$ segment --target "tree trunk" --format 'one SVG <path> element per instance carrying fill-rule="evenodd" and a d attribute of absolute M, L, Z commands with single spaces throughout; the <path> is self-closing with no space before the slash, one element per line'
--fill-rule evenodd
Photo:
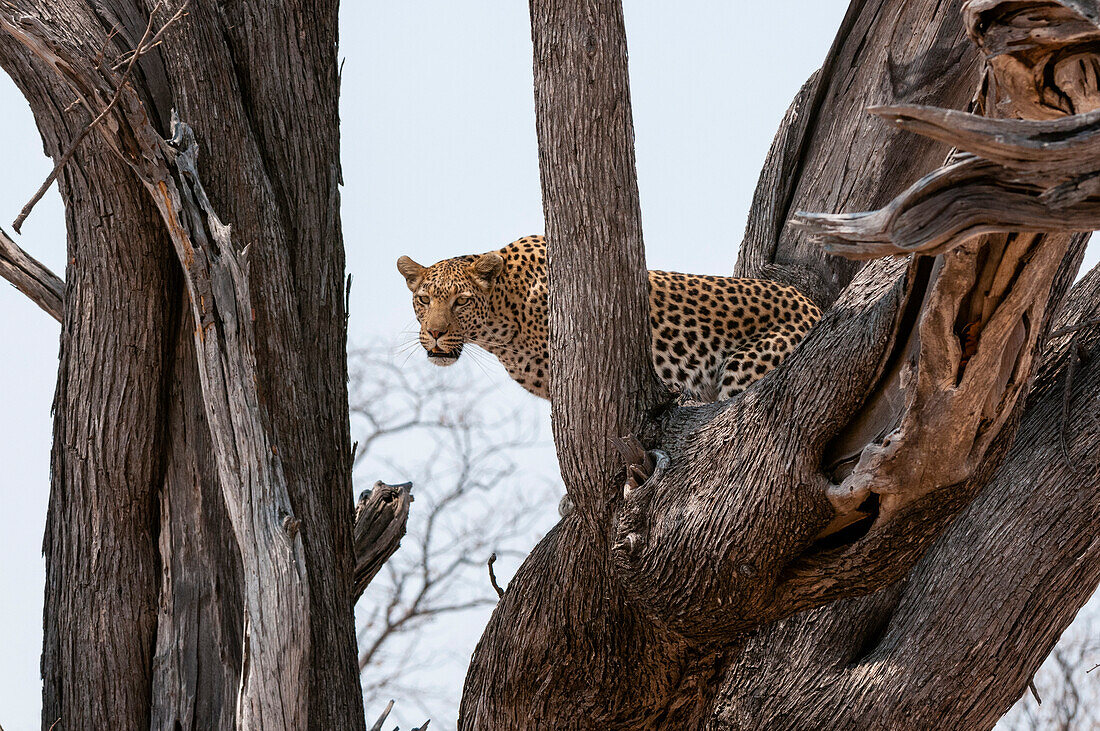
<path fill-rule="evenodd" d="M 679 405 L 655 392 L 649 369 L 644 286 L 620 4 L 610 0 L 573 6 L 532 0 L 536 101 L 550 255 L 552 394 L 556 441 L 574 511 L 546 536 L 514 577 L 478 645 L 465 683 L 461 728 L 988 728 L 1013 703 L 1068 621 L 1100 582 L 1100 557 L 1092 539 L 1100 502 L 1097 444 L 1095 334 L 1082 327 L 1045 346 L 1050 331 L 1100 310 L 1096 271 L 1063 300 L 1083 255 L 1086 237 L 1061 233 L 1095 228 L 1095 114 L 1100 9 L 1092 3 L 854 2 L 823 68 L 803 88 L 784 121 L 761 176 L 736 272 L 794 283 L 830 309 L 792 357 L 742 395 L 720 405 Z M 641 436 L 652 472 L 643 485 L 624 490 L 625 473 L 605 445 L 627 432 Z M 901 102 L 961 108 L 972 98 L 975 113 L 1055 121 L 1003 122 L 912 106 L 878 111 L 922 138 L 864 115 L 863 107 Z M 936 139 L 970 152 L 928 177 L 949 151 Z M 799 210 L 870 210 L 853 216 L 795 215 Z M 911 253 L 865 266 L 859 259 Z"/>
<path fill-rule="evenodd" d="M 364 728 L 353 625 L 351 461 L 346 389 L 344 263 L 339 217 L 337 3 L 299 4 L 55 0 L 5 3 L 0 23 L 0 62 L 30 101 L 48 153 L 59 162 L 74 139 L 80 143 L 59 173 L 69 230 L 50 510 L 47 522 L 43 727 L 200 729 L 233 727 Z M 2 274 L 34 284 L 32 296 L 49 310 L 52 280 L 3 247 Z M 389 543 L 364 547 L 376 564 L 389 555 L 403 531 L 403 515 L 389 507 L 370 533 Z"/>

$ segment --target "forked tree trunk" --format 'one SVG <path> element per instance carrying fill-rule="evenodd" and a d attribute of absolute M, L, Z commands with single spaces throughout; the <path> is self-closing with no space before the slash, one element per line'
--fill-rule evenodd
<path fill-rule="evenodd" d="M 1100 7 L 1085 1 L 854 2 L 828 59 L 792 105 L 763 173 L 736 271 L 794 282 L 831 309 L 789 362 L 727 404 L 680 405 L 661 392 L 648 359 L 644 262 L 634 168 L 623 20 L 618 0 L 572 4 L 533 0 L 536 100 L 550 251 L 552 402 L 562 473 L 576 509 L 535 548 L 500 602 L 470 665 L 459 724 L 466 728 L 988 728 L 1013 700 L 1100 577 L 1097 547 L 1100 337 L 1085 325 L 1100 307 L 1100 274 L 1092 272 L 1063 299 L 1083 254 L 1084 237 L 1065 234 L 1100 226 L 1096 45 Z M 29 98 L 48 152 L 57 160 L 97 120 L 59 176 L 69 224 L 69 261 L 62 302 L 58 281 L 2 239 L 0 270 L 63 322 L 47 554 L 43 727 L 76 728 L 364 727 L 352 633 L 351 602 L 398 541 L 409 501 L 401 488 L 378 489 L 362 499 L 352 540 L 339 193 L 335 3 L 243 3 L 179 2 L 0 2 L 0 62 Z M 650 478 L 627 494 L 611 438 L 636 433 L 650 450 Z M 907 106 L 878 113 L 924 136 L 893 130 L 861 113 L 868 105 L 902 102 L 960 108 L 973 96 L 980 114 L 1046 120 L 1032 125 Z M 972 153 L 905 189 L 947 157 L 935 139 Z M 796 212 L 874 209 L 874 216 L 796 216 Z M 861 267 L 858 259 L 911 254 Z"/>
<path fill-rule="evenodd" d="M 43 728 L 211 729 L 218 728 L 364 728 L 352 612 L 352 602 L 402 534 L 407 501 L 365 502 L 361 543 L 377 538 L 393 545 L 369 545 L 353 591 L 351 460 L 346 389 L 344 260 L 339 213 L 337 3 L 253 3 L 53 0 L 0 3 L 0 63 L 28 97 L 47 150 L 55 160 L 99 117 L 58 176 L 68 221 L 68 262 L 63 302 L 57 301 L 59 283 L 4 241 L 0 270 L 62 321 L 61 368 L 56 398 L 51 501 L 47 524 Z"/>
<path fill-rule="evenodd" d="M 789 361 L 731 402 L 704 406 L 671 403 L 657 391 L 648 357 L 643 257 L 634 176 L 623 26 L 619 0 L 572 4 L 532 0 L 535 92 L 550 261 L 552 397 L 556 442 L 574 512 L 546 536 L 512 580 L 474 653 L 462 702 L 461 728 L 787 729 L 804 728 L 989 728 L 1023 692 L 1032 673 L 1100 579 L 1095 527 L 1100 514 L 1100 425 L 1096 420 L 1100 343 L 1095 330 L 1051 331 L 1092 318 L 1100 307 L 1100 274 L 1093 272 L 1063 300 L 1083 255 L 1087 232 L 1098 225 L 1096 107 L 1100 7 L 1091 2 L 854 2 L 823 68 L 803 88 L 784 121 L 761 176 L 736 272 L 797 284 L 830 310 Z M 655 467 L 646 483 L 628 490 L 609 441 L 626 433 L 639 434 Z M 925 136 L 893 129 L 863 112 L 867 106 L 904 102 L 963 109 L 972 98 L 977 114 L 1057 121 L 1003 122 L 916 106 L 879 110 L 878 114 Z M 950 144 L 972 153 L 927 177 L 947 156 Z M 871 216 L 798 215 L 799 211 L 862 211 L 883 207 Z M 911 253 L 861 266 L 858 260 Z"/>

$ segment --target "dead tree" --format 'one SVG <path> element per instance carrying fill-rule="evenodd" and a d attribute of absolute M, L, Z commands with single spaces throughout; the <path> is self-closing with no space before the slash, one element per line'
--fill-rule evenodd
<path fill-rule="evenodd" d="M 854 2 L 821 70 L 806 83 L 783 123 L 763 170 L 735 272 L 796 283 L 829 311 L 785 364 L 729 403 L 682 405 L 661 391 L 652 371 L 622 14 L 618 0 L 566 3 L 532 0 L 535 93 L 550 269 L 552 412 L 562 476 L 576 509 L 535 548 L 498 606 L 470 665 L 460 716 L 461 729 L 610 728 L 636 729 L 990 728 L 1024 691 L 1032 674 L 1100 579 L 1096 526 L 1100 513 L 1100 427 L 1095 395 L 1100 392 L 1100 271 L 1071 288 L 1089 231 L 1097 227 L 1100 6 L 1086 0 L 1002 0 Z M 642 485 L 629 484 L 611 440 L 636 434 L 644 446 L 631 461 L 652 469 Z"/>
<path fill-rule="evenodd" d="M 65 284 L 0 236 L 0 272 L 62 322 L 61 361 L 56 398 L 50 505 L 44 546 L 47 580 L 43 660 L 43 729 L 365 728 L 352 611 L 353 600 L 400 538 L 409 501 L 380 490 L 359 506 L 353 556 L 351 466 L 346 379 L 346 305 L 339 203 L 337 3 L 220 3 L 207 0 L 0 1 L 0 62 L 29 100 L 67 210 L 68 259 Z"/>

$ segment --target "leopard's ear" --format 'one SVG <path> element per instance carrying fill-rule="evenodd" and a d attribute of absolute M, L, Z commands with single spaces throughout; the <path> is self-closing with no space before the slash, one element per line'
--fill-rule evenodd
<path fill-rule="evenodd" d="M 490 252 L 480 256 L 471 266 L 470 273 L 482 289 L 486 292 L 490 290 L 501 273 L 504 266 L 503 256 L 496 252 Z"/>
<path fill-rule="evenodd" d="M 415 292 L 421 281 L 425 268 L 407 256 L 401 256 L 397 261 L 397 265 L 398 271 L 405 277 L 409 290 Z"/>

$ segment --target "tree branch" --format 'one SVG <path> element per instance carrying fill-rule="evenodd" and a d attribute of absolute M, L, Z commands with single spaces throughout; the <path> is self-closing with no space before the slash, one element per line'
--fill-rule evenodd
<path fill-rule="evenodd" d="M 4 231 L 0 228 L 0 274 L 58 322 L 62 320 L 65 283 L 45 266 L 33 258 L 14 242 Z"/>
<path fill-rule="evenodd" d="M 366 490 L 361 494 L 356 506 L 353 534 L 355 557 L 355 568 L 352 591 L 352 601 L 356 603 L 363 592 L 388 559 L 398 548 L 405 531 L 412 499 L 410 482 L 393 486 L 377 481 L 372 489 Z"/>
<path fill-rule="evenodd" d="M 535 0 L 531 5 L 535 67 L 535 99 L 541 175 L 548 244 L 550 296 L 550 389 L 555 442 L 567 491 L 592 537 L 605 536 L 609 507 L 617 497 L 621 467 L 609 439 L 640 431 L 649 410 L 657 405 L 660 388 L 651 364 L 648 289 L 637 186 L 623 16 L 620 0 L 597 0 L 584 6 Z"/>

